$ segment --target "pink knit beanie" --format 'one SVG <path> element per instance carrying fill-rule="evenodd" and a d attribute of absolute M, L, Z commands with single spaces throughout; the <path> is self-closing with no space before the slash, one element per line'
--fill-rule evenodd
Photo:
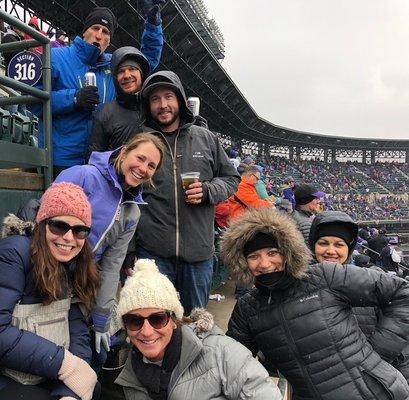
<path fill-rule="evenodd" d="M 91 227 L 91 206 L 86 195 L 81 187 L 72 183 L 66 182 L 62 182 L 60 183 L 56 183 L 46 190 L 42 197 L 40 207 L 36 218 L 36 222 L 39 223 L 44 220 L 57 216 L 73 216 L 79 218 L 87 226 Z"/>

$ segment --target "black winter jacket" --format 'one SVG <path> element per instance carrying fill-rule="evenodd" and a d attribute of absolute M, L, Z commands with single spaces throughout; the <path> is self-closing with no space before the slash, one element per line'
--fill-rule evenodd
<path fill-rule="evenodd" d="M 175 146 L 171 148 L 161 132 L 152 132 L 164 140 L 166 150 L 163 165 L 155 174 L 153 178 L 154 187 L 144 186 L 144 200 L 149 204 L 141 209 L 141 217 L 136 234 L 137 244 L 156 256 L 165 258 L 178 257 L 187 262 L 197 262 L 209 259 L 213 256 L 214 248 L 214 205 L 225 200 L 236 191 L 240 179 L 237 172 L 230 162 L 217 136 L 208 130 L 193 124 L 194 120 L 193 116 L 186 106 L 186 96 L 181 83 L 177 76 L 169 71 L 162 71 L 152 75 L 145 81 L 142 91 L 159 77 L 161 81 L 167 80 L 177 88 L 180 105 L 180 114 L 183 122 L 175 137 Z M 200 171 L 200 180 L 203 185 L 203 203 L 193 205 L 185 202 L 180 173 L 190 171 Z M 156 129 L 160 129 L 150 117 L 147 104 L 144 103 L 148 127 Z"/>
<path fill-rule="evenodd" d="M 266 287 L 256 282 L 256 289 L 240 299 L 236 305 L 229 323 L 228 334 L 245 345 L 255 354 L 261 350 L 268 364 L 275 367 L 288 379 L 294 390 L 294 400 L 409 400 L 409 387 L 403 376 L 390 364 L 384 360 L 392 361 L 399 356 L 409 337 L 409 282 L 373 270 L 360 268 L 355 266 L 326 263 L 308 266 L 308 250 L 301 235 L 289 217 L 270 211 L 254 210 L 233 223 L 223 238 L 222 251 L 226 262 L 236 271 L 248 269 L 241 249 L 248 239 L 258 231 L 269 232 L 276 236 L 280 251 L 286 261 L 286 275 L 273 287 Z M 378 306 L 383 312 L 376 329 L 368 341 L 359 327 L 352 310 L 356 306 Z"/>
<path fill-rule="evenodd" d="M 93 123 L 93 127 L 89 142 L 87 159 L 93 151 L 97 151 L 102 152 L 110 150 L 114 150 L 125 144 L 134 136 L 138 133 L 142 132 L 142 119 L 140 97 L 139 92 L 135 94 L 126 94 L 121 89 L 116 78 L 119 66 L 125 59 L 132 58 L 139 62 L 144 74 L 143 79 L 149 74 L 149 63 L 145 56 L 137 49 L 133 47 L 128 46 L 117 49 L 112 55 L 111 67 L 114 78 L 114 82 L 117 92 L 117 96 L 115 100 L 105 105 L 101 111 L 96 116 Z"/>

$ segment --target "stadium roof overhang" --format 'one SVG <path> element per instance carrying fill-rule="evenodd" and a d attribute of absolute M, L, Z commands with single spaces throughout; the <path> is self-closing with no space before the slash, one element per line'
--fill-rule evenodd
<path fill-rule="evenodd" d="M 272 145 L 328 148 L 409 151 L 409 140 L 393 140 L 363 139 L 322 135 L 299 131 L 279 126 L 260 118 L 228 75 L 182 10 L 186 5 L 186 0 L 168 0 L 162 11 L 163 24 L 166 42 L 162 58 L 161 69 L 169 69 L 175 71 L 182 79 L 188 96 L 197 96 L 201 98 L 201 113 L 208 121 L 211 129 L 237 139 L 242 139 L 252 142 L 260 142 Z M 113 47 L 128 45 L 138 46 L 143 27 L 143 2 L 139 0 L 13 0 L 14 3 L 31 10 L 42 19 L 57 27 L 64 29 L 71 38 L 82 31 L 83 22 L 90 9 L 97 5 L 111 8 L 118 18 L 119 28 L 114 36 Z"/>

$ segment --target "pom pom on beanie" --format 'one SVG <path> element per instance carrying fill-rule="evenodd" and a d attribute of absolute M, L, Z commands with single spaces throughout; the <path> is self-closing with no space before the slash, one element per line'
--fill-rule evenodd
<path fill-rule="evenodd" d="M 126 280 L 125 284 L 121 291 L 120 298 L 117 309 L 117 315 L 119 324 L 123 327 L 122 320 L 122 316 L 134 310 L 145 308 L 156 308 L 166 310 L 172 312 L 180 320 L 183 316 L 183 308 L 180 302 L 178 294 L 173 284 L 165 275 L 160 273 L 157 266 L 153 260 L 145 259 L 140 259 L 135 262 L 134 274 Z"/>

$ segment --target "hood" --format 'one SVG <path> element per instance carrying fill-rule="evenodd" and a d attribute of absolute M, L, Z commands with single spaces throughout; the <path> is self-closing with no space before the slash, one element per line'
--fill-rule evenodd
<path fill-rule="evenodd" d="M 270 233 L 274 235 L 278 243 L 278 246 L 286 262 L 286 271 L 296 279 L 300 279 L 304 277 L 311 259 L 310 251 L 304 241 L 302 234 L 297 228 L 291 217 L 279 211 L 267 208 L 263 209 L 253 209 L 246 212 L 240 217 L 233 221 L 222 237 L 221 250 L 224 261 L 229 267 L 233 275 L 240 281 L 244 283 L 252 283 L 253 277 L 247 266 L 247 262 L 242 251 L 244 244 L 258 232 Z"/>
<path fill-rule="evenodd" d="M 153 74 L 146 79 L 142 87 L 141 93 L 143 114 L 148 126 L 151 126 L 150 122 L 151 118 L 149 107 L 149 95 L 155 88 L 163 86 L 172 88 L 176 93 L 179 100 L 181 120 L 185 123 L 193 123 L 194 119 L 193 115 L 187 106 L 187 98 L 180 78 L 173 71 L 160 71 Z"/>
<path fill-rule="evenodd" d="M 189 318 L 191 322 L 191 326 L 192 326 L 196 334 L 199 334 L 209 332 L 214 328 L 214 318 L 212 314 L 203 308 L 196 308 L 191 311 Z"/>
<path fill-rule="evenodd" d="M 357 243 L 358 237 L 358 225 L 352 219 L 349 215 L 343 212 L 339 211 L 324 211 L 324 212 L 317 214 L 313 221 L 310 229 L 309 240 L 310 249 L 314 254 L 315 240 L 316 234 L 320 227 L 325 224 L 342 224 L 347 226 L 347 228 L 351 233 L 354 239 L 349 245 L 349 252 L 348 257 L 350 257 Z"/>
<path fill-rule="evenodd" d="M 118 49 L 113 52 L 112 56 L 111 65 L 111 69 L 114 82 L 117 92 L 117 101 L 121 104 L 125 106 L 131 106 L 136 105 L 139 101 L 139 97 L 135 94 L 128 94 L 124 93 L 120 87 L 116 78 L 119 66 L 125 59 L 131 58 L 138 62 L 141 67 L 142 71 L 142 84 L 146 80 L 150 73 L 150 66 L 148 61 L 141 51 L 134 47 L 130 46 L 126 46 Z"/>
<path fill-rule="evenodd" d="M 4 237 L 15 235 L 30 236 L 33 231 L 36 222 L 30 221 L 25 221 L 19 218 L 13 214 L 8 214 L 4 219 L 1 234 L 1 238 L 6 238 Z"/>

